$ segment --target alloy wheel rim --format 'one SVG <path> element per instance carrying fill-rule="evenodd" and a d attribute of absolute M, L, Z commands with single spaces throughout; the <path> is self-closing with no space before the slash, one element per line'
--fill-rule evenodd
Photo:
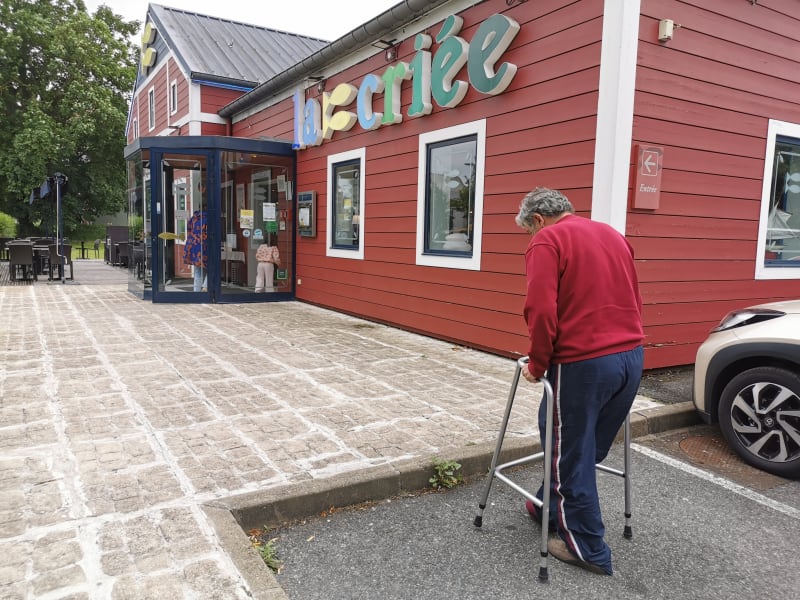
<path fill-rule="evenodd" d="M 735 397 L 731 407 L 731 425 L 736 436 L 744 448 L 760 459 L 778 463 L 784 463 L 800 458 L 800 397 L 787 387 L 771 382 L 757 382 L 742 389 Z"/>

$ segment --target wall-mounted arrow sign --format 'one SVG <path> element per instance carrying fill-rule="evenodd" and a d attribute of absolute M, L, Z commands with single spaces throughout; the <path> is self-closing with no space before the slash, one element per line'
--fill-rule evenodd
<path fill-rule="evenodd" d="M 659 208 L 661 185 L 661 179 L 663 164 L 663 147 L 637 145 L 637 163 L 635 172 L 631 208 L 653 210 Z"/>

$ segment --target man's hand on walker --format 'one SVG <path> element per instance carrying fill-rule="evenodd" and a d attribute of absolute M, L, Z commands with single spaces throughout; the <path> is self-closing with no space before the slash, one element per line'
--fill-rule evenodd
<path fill-rule="evenodd" d="M 532 383 L 538 382 L 539 378 L 535 377 L 530 373 L 529 368 L 529 364 L 525 364 L 521 369 L 521 373 L 526 380 Z"/>

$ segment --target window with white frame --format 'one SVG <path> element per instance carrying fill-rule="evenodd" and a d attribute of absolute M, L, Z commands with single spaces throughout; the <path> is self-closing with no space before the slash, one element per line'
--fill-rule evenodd
<path fill-rule="evenodd" d="M 138 140 L 139 136 L 139 126 L 138 119 L 134 119 L 133 122 L 133 138 Z"/>
<path fill-rule="evenodd" d="M 155 92 L 154 88 L 150 88 L 148 92 L 148 122 L 149 130 L 153 130 L 155 126 Z"/>
<path fill-rule="evenodd" d="M 481 252 L 486 121 L 480 120 L 420 135 L 419 150 L 416 263 L 420 265 L 471 270 L 480 270 Z"/>
<path fill-rule="evenodd" d="M 177 112 L 178 97 L 177 86 L 177 82 L 173 81 L 170 86 L 169 104 L 170 108 L 170 113 L 173 114 Z"/>
<path fill-rule="evenodd" d="M 800 279 L 800 125 L 772 120 L 769 124 L 767 139 L 767 153 L 765 164 L 756 266 L 756 279 Z"/>
<path fill-rule="evenodd" d="M 365 178 L 364 174 L 365 148 L 328 156 L 327 182 L 328 188 L 326 216 L 327 226 L 327 256 L 343 258 L 364 259 Z"/>

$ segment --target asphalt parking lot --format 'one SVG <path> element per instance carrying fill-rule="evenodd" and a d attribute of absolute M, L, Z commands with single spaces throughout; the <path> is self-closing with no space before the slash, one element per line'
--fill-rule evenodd
<path fill-rule="evenodd" d="M 614 556 L 615 576 L 599 576 L 549 559 L 549 584 L 538 582 L 540 529 L 527 516 L 520 495 L 495 479 L 480 530 L 472 525 L 487 478 L 480 477 L 447 492 L 421 493 L 331 512 L 268 532 L 284 564 L 277 580 L 292 600 L 442 598 L 516 600 L 524 598 L 707 599 L 756 598 L 783 599 L 798 598 L 797 537 L 800 532 L 800 483 L 771 476 L 744 465 L 722 445 L 716 427 L 698 426 L 639 439 L 632 443 L 633 539 L 623 539 L 623 487 L 620 478 L 598 473 L 608 541 Z M 515 473 L 515 479 L 527 486 L 542 474 L 532 466 Z M 612 467 L 622 465 L 622 446 L 617 443 L 608 461 Z"/>

